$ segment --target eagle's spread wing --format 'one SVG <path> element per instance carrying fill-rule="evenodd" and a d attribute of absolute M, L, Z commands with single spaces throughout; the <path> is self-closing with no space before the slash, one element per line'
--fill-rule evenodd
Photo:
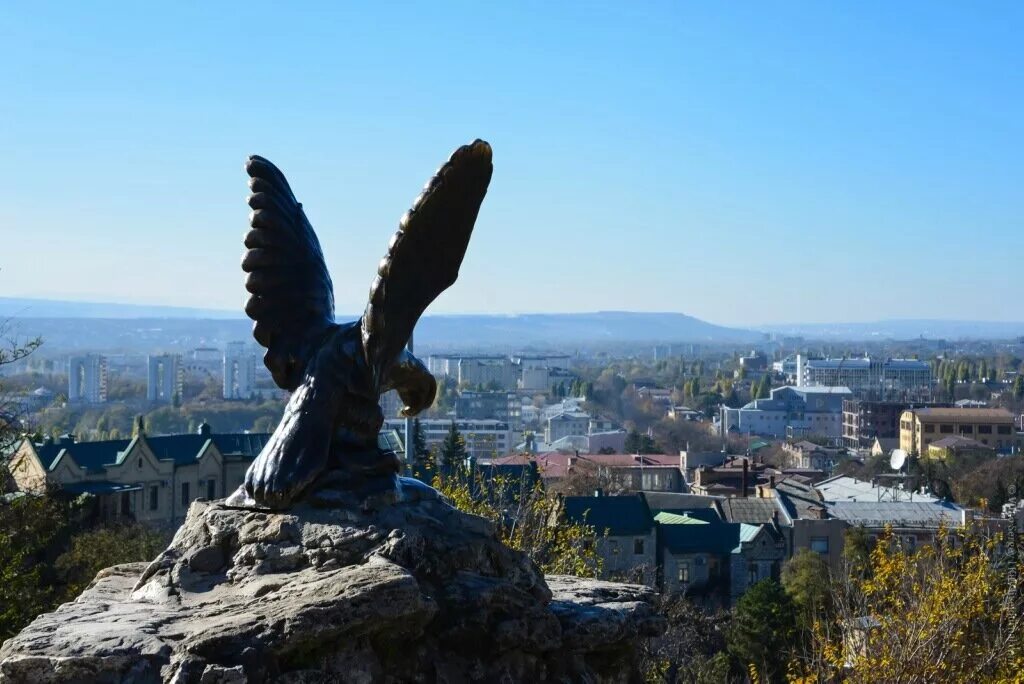
<path fill-rule="evenodd" d="M 456 280 L 478 213 L 492 174 L 491 148 L 488 143 L 478 139 L 471 144 L 460 147 L 429 181 L 409 211 L 402 217 L 398 231 L 391 239 L 388 252 L 380 264 L 361 323 L 364 352 L 378 388 L 386 381 L 386 374 L 407 342 L 417 321 L 429 304 Z"/>
<path fill-rule="evenodd" d="M 242 269 L 248 273 L 245 286 L 251 294 L 245 308 L 246 314 L 254 321 L 253 336 L 267 350 L 264 360 L 277 385 L 286 390 L 294 390 L 301 381 L 307 362 L 327 331 L 334 326 L 333 286 L 315 233 L 282 173 L 267 159 L 253 155 L 246 164 L 251 194 L 248 199 L 251 229 L 245 237 L 246 253 L 242 262 Z"/>

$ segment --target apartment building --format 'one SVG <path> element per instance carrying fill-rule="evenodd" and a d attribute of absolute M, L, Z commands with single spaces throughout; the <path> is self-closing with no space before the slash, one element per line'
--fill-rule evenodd
<path fill-rule="evenodd" d="M 464 441 L 468 456 L 478 459 L 490 458 L 508 454 L 513 446 L 514 433 L 508 422 L 492 419 L 469 420 L 457 419 L 453 422 Z M 427 447 L 431 449 L 441 444 L 448 435 L 453 421 L 448 419 L 422 419 L 418 422 Z M 396 430 L 403 433 L 405 424 L 404 419 L 390 419 L 385 419 L 384 426 L 385 431 Z"/>
<path fill-rule="evenodd" d="M 107 398 L 108 363 L 106 357 L 98 354 L 91 354 L 83 356 L 74 356 L 69 359 L 68 366 L 68 402 L 101 403 L 106 402 Z"/>
<path fill-rule="evenodd" d="M 954 435 L 972 439 L 1001 453 L 1012 453 L 1020 450 L 1024 436 L 1017 432 L 1014 415 L 1005 409 L 989 408 L 923 408 L 904 411 L 900 418 L 900 448 L 910 453 L 921 455 L 927 454 L 930 445 L 939 440 Z"/>

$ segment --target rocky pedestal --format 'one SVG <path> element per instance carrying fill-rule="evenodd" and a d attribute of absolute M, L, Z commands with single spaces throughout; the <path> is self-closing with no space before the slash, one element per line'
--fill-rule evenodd
<path fill-rule="evenodd" d="M 661 632 L 662 620 L 652 612 L 647 588 L 566 577 L 543 577 L 529 558 L 500 544 L 489 522 L 457 511 L 439 499 L 384 505 L 378 510 L 304 505 L 283 513 L 229 507 L 221 503 L 195 502 L 169 548 L 152 563 L 115 566 L 102 572 L 77 600 L 41 617 L 0 648 L 0 682 L 200 682 L 528 682 L 547 681 L 628 682 L 636 679 L 635 645 L 641 639 Z"/>

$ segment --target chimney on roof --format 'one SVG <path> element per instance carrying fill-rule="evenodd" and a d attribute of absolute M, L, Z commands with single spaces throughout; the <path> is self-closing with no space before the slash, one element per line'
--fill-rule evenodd
<path fill-rule="evenodd" d="M 744 457 L 743 461 L 742 480 L 742 497 L 747 499 L 748 493 L 748 459 Z"/>
<path fill-rule="evenodd" d="M 769 487 L 772 489 L 776 488 L 775 487 L 775 474 L 773 473 L 769 475 Z"/>
<path fill-rule="evenodd" d="M 198 430 L 198 434 L 201 435 L 208 436 L 212 434 L 212 428 L 208 423 L 204 421 L 199 425 Z"/>

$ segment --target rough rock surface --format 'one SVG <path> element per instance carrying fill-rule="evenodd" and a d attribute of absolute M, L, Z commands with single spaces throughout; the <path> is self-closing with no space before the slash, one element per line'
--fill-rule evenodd
<path fill-rule="evenodd" d="M 195 502 L 169 548 L 152 563 L 115 566 L 102 572 L 77 600 L 41 617 L 0 648 L 0 682 L 163 682 L 214 684 L 250 682 L 634 682 L 636 640 L 662 631 L 662 620 L 652 612 L 647 588 L 566 577 L 543 577 L 528 558 L 501 545 L 487 520 L 459 512 L 439 500 L 388 505 L 376 511 L 301 506 L 284 513 L 230 508 L 221 503 Z"/>

